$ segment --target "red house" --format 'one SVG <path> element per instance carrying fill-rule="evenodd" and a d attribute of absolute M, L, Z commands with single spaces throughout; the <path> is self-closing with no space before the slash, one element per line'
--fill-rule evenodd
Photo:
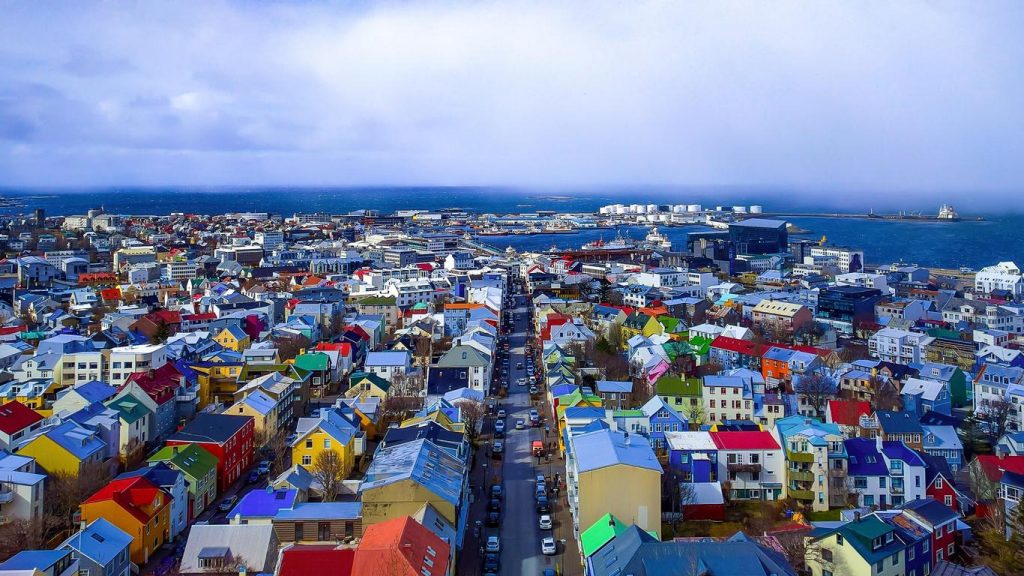
<path fill-rule="evenodd" d="M 1008 471 L 1024 475 L 1024 456 L 1013 456 L 979 455 L 969 465 L 972 475 L 979 472 L 973 468 L 978 468 L 990 485 L 994 487 L 998 486 L 1003 476 L 1003 472 Z M 990 513 L 990 506 L 999 505 L 996 501 L 997 493 L 976 494 L 978 498 L 976 513 L 977 517 L 987 517 Z M 993 487 L 993 491 L 998 490 Z"/>
<path fill-rule="evenodd" d="M 706 520 L 715 521 L 725 521 L 725 502 L 722 490 L 721 483 L 717 482 L 690 483 L 692 498 L 682 506 L 683 520 L 688 521 Z"/>
<path fill-rule="evenodd" d="M 321 576 L 350 576 L 352 572 L 356 550 L 352 548 L 346 548 L 333 545 L 293 545 L 285 547 L 281 553 L 281 562 L 277 576 L 306 576 L 310 574 L 317 574 Z"/>
<path fill-rule="evenodd" d="M 920 499 L 909 502 L 903 507 L 901 515 L 930 532 L 931 536 L 932 563 L 933 567 L 939 560 L 948 560 L 956 554 L 956 524 L 959 514 L 941 503 L 931 499 Z"/>
<path fill-rule="evenodd" d="M 43 416 L 15 400 L 0 406 L 0 449 L 11 449 L 22 440 L 31 432 L 42 426 Z"/>
<path fill-rule="evenodd" d="M 925 463 L 926 496 L 943 504 L 957 513 L 961 513 L 959 494 L 954 485 L 954 478 L 946 460 L 941 457 L 923 453 L 918 453 Z"/>
<path fill-rule="evenodd" d="M 219 493 L 223 493 L 253 464 L 255 452 L 255 431 L 253 418 L 248 416 L 200 413 L 195 419 L 166 441 L 168 446 L 198 444 L 218 458 L 217 471 Z"/>
<path fill-rule="evenodd" d="M 397 576 L 443 576 L 448 573 L 451 546 L 433 532 L 409 516 L 404 516 L 373 524 L 366 529 L 356 551 L 353 566 L 353 574 L 381 574 L 382 567 L 389 567 L 388 573 Z"/>

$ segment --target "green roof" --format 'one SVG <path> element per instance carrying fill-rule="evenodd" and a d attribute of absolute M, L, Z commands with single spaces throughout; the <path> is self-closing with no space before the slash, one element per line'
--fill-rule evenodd
<path fill-rule="evenodd" d="M 698 397 L 702 396 L 702 387 L 699 379 L 695 378 L 685 379 L 675 375 L 664 375 L 656 381 L 656 392 L 658 395 L 673 396 L 687 396 Z"/>
<path fill-rule="evenodd" d="M 216 457 L 207 450 L 196 444 L 188 444 L 179 446 L 166 446 L 149 458 L 148 462 L 168 461 L 185 474 L 196 480 L 200 480 L 206 476 L 210 470 L 215 469 L 218 461 Z M 188 486 L 194 490 L 194 482 Z M 173 452 L 177 448 L 177 453 Z"/>
<path fill-rule="evenodd" d="M 639 409 L 623 409 L 619 410 L 614 410 L 612 413 L 613 418 L 620 417 L 644 417 L 645 413 Z"/>
<path fill-rule="evenodd" d="M 108 403 L 108 407 L 112 408 L 118 411 L 121 419 L 128 424 L 132 424 L 144 417 L 151 412 L 142 402 L 130 394 L 114 399 Z"/>
<path fill-rule="evenodd" d="M 361 299 L 357 301 L 356 305 L 375 306 L 395 306 L 397 301 L 395 296 L 373 296 Z"/>
<path fill-rule="evenodd" d="M 304 370 L 313 371 L 326 371 L 329 367 L 329 356 L 324 353 L 316 352 L 318 353 L 302 354 L 295 358 L 295 366 Z"/>
<path fill-rule="evenodd" d="M 589 557 L 618 535 L 626 531 L 629 527 L 614 516 L 610 514 L 605 514 L 587 529 L 582 532 L 580 536 L 584 557 Z"/>
<path fill-rule="evenodd" d="M 657 317 L 657 321 L 668 331 L 674 333 L 679 326 L 680 320 L 677 318 L 665 315 Z"/>
<path fill-rule="evenodd" d="M 358 384 L 361 384 L 364 380 L 368 380 L 383 391 L 387 391 L 390 386 L 390 382 L 376 374 L 364 372 L 353 372 L 350 377 L 350 385 L 354 387 Z"/>

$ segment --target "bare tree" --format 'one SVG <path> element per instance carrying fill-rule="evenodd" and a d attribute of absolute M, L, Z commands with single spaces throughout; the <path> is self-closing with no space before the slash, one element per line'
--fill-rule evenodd
<path fill-rule="evenodd" d="M 333 501 L 340 490 L 346 474 L 341 456 L 334 449 L 325 449 L 318 453 L 309 472 L 321 484 L 323 500 L 329 502 Z"/>
<path fill-rule="evenodd" d="M 621 323 L 612 322 L 607 331 L 606 339 L 612 348 L 617 351 L 623 349 L 625 344 L 623 336 Z"/>
<path fill-rule="evenodd" d="M 297 356 L 311 344 L 310 339 L 300 334 L 281 336 L 274 339 L 274 345 L 277 350 L 282 361 L 291 360 Z"/>
<path fill-rule="evenodd" d="M 803 396 L 807 399 L 807 403 L 815 410 L 816 415 L 820 416 L 824 414 L 824 409 L 829 399 L 835 398 L 838 387 L 836 381 L 828 375 L 821 371 L 816 371 L 805 374 L 798 380 L 794 389 L 796 393 Z"/>
<path fill-rule="evenodd" d="M 1007 514 L 1003 505 L 1000 501 L 998 505 L 992 506 L 989 516 L 981 520 L 975 530 L 981 555 L 975 563 L 991 567 L 997 574 L 1024 574 L 1024 507 L 1019 504 Z"/>
<path fill-rule="evenodd" d="M 981 404 L 981 408 L 976 415 L 981 425 L 982 430 L 987 434 L 990 440 L 994 443 L 1006 432 L 1010 416 L 1015 408 L 1013 404 L 1004 400 L 984 400 Z"/>
<path fill-rule="evenodd" d="M 466 435 L 470 442 L 475 444 L 478 437 L 480 426 L 486 413 L 486 409 L 482 403 L 474 401 L 460 401 L 458 404 L 465 427 Z"/>
<path fill-rule="evenodd" d="M 380 411 L 380 418 L 378 424 L 378 429 L 385 430 L 393 423 L 400 422 L 408 417 L 410 413 L 422 408 L 423 400 L 421 397 L 404 396 L 393 396 L 388 398 L 381 404 Z"/>
<path fill-rule="evenodd" d="M 704 424 L 706 420 L 706 415 L 703 406 L 703 401 L 698 400 L 694 403 L 692 403 L 685 407 L 683 414 L 687 418 L 690 428 L 694 430 L 698 429 L 700 425 Z"/>
<path fill-rule="evenodd" d="M 0 524 L 0 562 L 4 562 L 10 557 L 23 550 L 41 549 L 46 547 L 46 541 L 48 518 L 37 518 L 32 520 L 20 519 L 15 519 L 5 524 Z"/>
<path fill-rule="evenodd" d="M 49 475 L 47 481 L 44 501 L 46 514 L 55 527 L 60 529 L 72 528 L 72 515 L 76 512 L 83 501 L 112 479 L 109 467 L 105 462 L 92 462 L 83 465 L 79 473 L 57 472 Z"/>
<path fill-rule="evenodd" d="M 902 400 L 896 386 L 890 379 L 876 375 L 872 375 L 868 381 L 868 387 L 872 390 L 873 408 L 876 410 L 890 410 L 897 411 L 902 410 Z"/>

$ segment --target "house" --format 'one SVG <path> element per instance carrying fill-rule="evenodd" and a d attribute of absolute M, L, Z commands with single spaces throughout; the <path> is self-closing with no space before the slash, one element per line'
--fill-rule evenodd
<path fill-rule="evenodd" d="M 689 430 L 687 418 L 671 407 L 660 397 L 655 395 L 638 409 L 613 411 L 613 418 L 619 430 L 639 435 L 647 439 L 653 449 L 659 453 L 667 453 L 667 446 L 664 435 L 668 432 L 679 432 Z"/>
<path fill-rule="evenodd" d="M 359 487 L 360 498 L 363 504 L 363 521 L 365 525 L 416 514 L 426 504 L 432 506 L 446 523 L 456 528 L 456 533 L 453 545 L 459 547 L 465 534 L 468 510 L 468 478 L 466 463 L 439 446 L 424 438 L 393 445 L 386 445 L 378 449 Z"/>
<path fill-rule="evenodd" d="M 493 364 L 490 356 L 477 348 L 466 344 L 455 344 L 436 362 L 436 367 L 449 368 L 466 368 L 468 375 L 470 388 L 486 392 L 489 388 L 492 377 Z"/>
<path fill-rule="evenodd" d="M 363 368 L 365 372 L 376 375 L 390 382 L 395 382 L 397 378 L 405 377 L 410 372 L 412 365 L 412 361 L 410 352 L 406 350 L 400 350 L 398 351 L 368 352 L 365 359 Z"/>
<path fill-rule="evenodd" d="M 928 454 L 945 459 L 952 471 L 957 472 L 964 464 L 964 449 L 955 427 L 947 425 L 922 425 L 923 433 L 923 450 Z"/>
<path fill-rule="evenodd" d="M 357 424 L 344 417 L 340 412 L 333 409 L 322 409 L 319 418 L 300 418 L 297 425 L 295 439 L 292 443 L 292 464 L 309 468 L 314 466 L 320 453 L 330 450 L 335 452 L 340 460 L 341 468 L 346 476 L 355 467 L 355 457 L 362 455 L 365 436 Z"/>
<path fill-rule="evenodd" d="M 387 573 L 397 576 L 446 576 L 449 572 L 450 561 L 452 557 L 452 546 L 411 517 L 403 516 L 371 525 L 366 530 L 356 550 L 353 566 L 353 574 L 369 574 L 380 573 L 385 565 Z"/>
<path fill-rule="evenodd" d="M 19 450 L 18 454 L 34 458 L 38 466 L 49 475 L 64 473 L 77 476 L 90 467 L 101 465 L 105 459 L 106 444 L 99 438 L 97 432 L 80 425 L 73 421 L 65 421 L 55 426 L 45 430 L 29 439 Z"/>
<path fill-rule="evenodd" d="M 255 390 L 248 394 L 238 402 L 226 409 L 225 413 L 250 417 L 253 419 L 256 438 L 257 443 L 261 446 L 266 445 L 271 439 L 281 429 L 278 420 L 278 415 L 281 407 L 278 401 L 260 390 Z M 291 402 L 287 406 L 291 408 Z"/>
<path fill-rule="evenodd" d="M 189 513 L 189 498 L 187 492 L 185 474 L 161 461 L 140 468 L 123 473 L 117 476 L 115 480 L 137 477 L 143 477 L 162 489 L 170 496 L 170 532 L 169 539 L 174 540 L 185 531 L 188 525 Z"/>
<path fill-rule="evenodd" d="M 924 431 L 918 419 L 912 414 L 906 411 L 899 412 L 882 410 L 876 410 L 875 415 L 879 428 L 879 434 L 884 441 L 902 441 L 912 448 L 918 450 L 922 449 L 922 439 Z"/>
<path fill-rule="evenodd" d="M 882 361 L 898 364 L 904 364 L 919 363 L 925 360 L 925 346 L 934 339 L 925 334 L 892 328 L 884 328 L 873 333 L 868 341 L 869 352 L 871 356 Z"/>
<path fill-rule="evenodd" d="M 387 399 L 391 388 L 391 383 L 383 378 L 375 374 L 364 372 L 353 372 L 350 377 L 350 384 L 349 388 L 345 393 L 346 398 L 361 398 L 374 397 L 378 398 L 382 401 Z"/>
<path fill-rule="evenodd" d="M 248 334 L 238 325 L 231 325 L 224 328 L 212 339 L 226 349 L 241 352 L 251 346 L 251 340 Z"/>
<path fill-rule="evenodd" d="M 812 534 L 807 541 L 808 551 L 806 555 L 807 566 L 813 576 L 824 576 L 831 573 L 871 576 L 904 576 L 907 544 L 895 536 L 897 529 L 874 515 L 868 515 L 856 520 Z"/>
<path fill-rule="evenodd" d="M 53 403 L 53 413 L 58 415 L 62 412 L 73 413 L 94 403 L 108 401 L 117 394 L 118 389 L 100 381 L 95 380 L 73 385 L 58 392 L 57 398 Z"/>
<path fill-rule="evenodd" d="M 283 543 L 293 542 L 297 544 L 303 543 L 348 542 L 363 536 L 362 510 L 362 502 L 296 502 L 291 507 L 278 510 L 272 521 L 277 539 Z"/>
<path fill-rule="evenodd" d="M 296 368 L 309 374 L 308 385 L 314 397 L 322 397 L 334 392 L 334 386 L 336 371 L 332 366 L 330 354 L 323 352 L 312 352 L 297 355 L 293 363 Z"/>
<path fill-rule="evenodd" d="M 814 320 L 811 310 L 801 304 L 797 303 L 778 300 L 765 299 L 760 301 L 753 309 L 751 313 L 752 320 L 758 325 L 775 329 L 780 329 L 790 334 L 812 324 Z"/>
<path fill-rule="evenodd" d="M 872 410 L 869 402 L 855 400 L 828 400 L 825 422 L 837 425 L 845 438 L 854 438 L 860 436 L 860 425 L 862 417 L 870 416 Z"/>
<path fill-rule="evenodd" d="M 684 539 L 662 542 L 635 524 L 627 528 L 614 530 L 612 537 L 601 538 L 607 542 L 585 558 L 586 574 L 594 576 L 613 576 L 626 574 L 636 576 L 658 576 L 672 574 L 690 574 L 740 576 L 796 576 L 796 572 L 779 552 L 755 541 L 740 532 L 725 540 L 697 539 Z"/>
<path fill-rule="evenodd" d="M 203 448 L 217 458 L 218 492 L 223 493 L 252 465 L 255 451 L 255 426 L 252 417 L 222 414 L 199 413 L 194 420 L 167 440 L 167 446 L 185 446 L 194 444 Z"/>
<path fill-rule="evenodd" d="M 760 372 L 760 363 L 765 349 L 764 345 L 747 340 L 718 336 L 711 343 L 709 350 L 709 359 L 719 363 L 724 371 L 739 368 L 747 368 Z"/>
<path fill-rule="evenodd" d="M 100 518 L 104 518 L 132 537 L 130 552 L 132 562 L 141 565 L 149 561 L 150 556 L 158 550 L 170 538 L 170 510 L 171 498 L 169 494 L 143 476 L 113 480 L 83 502 L 80 507 L 82 521 L 89 523 Z"/>
<path fill-rule="evenodd" d="M 685 432 L 666 432 L 665 436 L 669 451 L 668 466 L 672 469 L 680 473 L 683 482 L 697 483 L 718 482 L 718 448 L 708 431 L 687 431 Z"/>
<path fill-rule="evenodd" d="M 953 558 L 957 553 L 957 545 L 956 526 L 960 516 L 957 512 L 942 503 L 932 499 L 911 500 L 903 507 L 901 515 L 928 531 L 931 535 L 932 566 L 941 561 Z"/>
<path fill-rule="evenodd" d="M 200 445 L 191 444 L 183 446 L 166 446 L 149 458 L 150 463 L 162 462 L 179 471 L 184 475 L 187 487 L 190 508 L 187 518 L 188 523 L 193 523 L 206 508 L 214 503 L 217 497 L 217 458 Z"/>
<path fill-rule="evenodd" d="M 229 572 L 233 574 L 273 574 L 275 570 L 278 554 L 278 543 L 272 524 L 197 524 L 192 527 L 178 568 L 180 574 L 184 576 L 209 574 L 220 575 Z"/>
<path fill-rule="evenodd" d="M 705 421 L 713 423 L 731 420 L 752 420 L 754 408 L 753 394 L 749 380 L 737 375 L 709 375 L 704 377 L 702 395 L 704 406 Z"/>
<path fill-rule="evenodd" d="M 136 396 L 129 395 L 119 396 L 108 402 L 107 407 L 117 411 L 120 422 L 119 452 L 125 461 L 130 461 L 141 455 L 150 440 L 150 423 L 155 415 Z"/>
<path fill-rule="evenodd" d="M 186 395 L 184 376 L 173 363 L 169 362 L 159 367 L 152 367 L 148 370 L 132 373 L 120 388 L 118 395 L 132 394 L 139 398 L 154 415 L 150 430 L 150 438 L 155 441 L 164 439 L 173 433 L 180 423 L 179 419 L 177 399 L 179 390 Z"/>
<path fill-rule="evenodd" d="M 0 564 L 0 575 L 5 576 L 76 576 L 80 574 L 78 561 L 70 550 L 22 550 L 4 562 Z"/>
<path fill-rule="evenodd" d="M 967 507 L 961 505 L 962 497 L 954 484 L 954 475 L 946 462 L 943 458 L 924 453 L 921 457 L 925 464 L 926 497 L 941 502 L 946 506 L 959 513 Z"/>
<path fill-rule="evenodd" d="M 683 517 L 688 521 L 725 521 L 725 501 L 721 482 L 705 482 L 703 483 L 688 483 L 684 489 L 684 493 L 693 495 L 681 506 Z"/>
<path fill-rule="evenodd" d="M 12 450 L 20 444 L 43 426 L 43 416 L 14 399 L 0 406 L 0 449 L 8 449 Z"/>
<path fill-rule="evenodd" d="M 844 437 L 838 425 L 800 416 L 792 416 L 777 421 L 773 432 L 785 452 L 788 493 L 792 498 L 809 502 L 814 511 L 823 511 L 833 507 L 844 507 L 847 502 L 847 455 L 843 441 Z"/>
<path fill-rule="evenodd" d="M 696 378 L 685 379 L 675 375 L 664 375 L 655 382 L 655 393 L 674 409 L 681 413 L 690 422 L 696 424 L 702 424 L 707 421 L 702 395 L 703 391 L 703 385 L 701 380 Z"/>
<path fill-rule="evenodd" d="M 631 518 L 644 530 L 661 535 L 661 480 L 662 468 L 648 442 L 641 437 L 608 429 L 599 429 L 571 436 L 566 448 L 566 494 L 575 524 L 579 526 L 590 526 L 607 513 L 623 518 Z M 632 486 L 630 491 L 622 491 L 621 486 Z"/>
<path fill-rule="evenodd" d="M 45 475 L 37 473 L 35 460 L 27 456 L 0 451 L 0 518 L 7 519 L 35 520 L 43 517 L 44 511 L 44 485 Z"/>
<path fill-rule="evenodd" d="M 344 545 L 325 546 L 288 544 L 281 551 L 276 576 L 305 576 L 315 573 L 324 576 L 351 576 L 355 553 L 355 549 Z"/>
<path fill-rule="evenodd" d="M 917 378 L 909 378 L 904 384 L 900 393 L 902 398 L 904 410 L 918 417 L 928 410 L 949 415 L 952 407 L 950 393 L 945 384 L 936 381 Z"/>
<path fill-rule="evenodd" d="M 268 489 L 250 491 L 243 496 L 227 515 L 227 517 L 231 524 L 271 524 L 274 517 L 282 510 L 293 508 L 299 497 L 299 491 L 295 489 Z"/>
<path fill-rule="evenodd" d="M 730 483 L 730 500 L 762 500 L 773 501 L 787 497 L 785 469 L 785 460 L 780 446 L 771 433 L 764 431 L 755 432 L 741 431 L 710 432 L 711 439 L 718 449 L 718 481 Z"/>
<path fill-rule="evenodd" d="M 133 540 L 132 536 L 104 518 L 98 518 L 63 542 L 57 549 L 70 551 L 79 564 L 79 573 L 98 576 L 130 576 L 136 569 L 130 557 L 130 548 Z"/>

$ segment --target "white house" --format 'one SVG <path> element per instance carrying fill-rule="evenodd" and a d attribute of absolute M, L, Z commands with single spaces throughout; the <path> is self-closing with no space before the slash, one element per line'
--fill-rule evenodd
<path fill-rule="evenodd" d="M 1001 262 L 995 265 L 982 268 L 975 276 L 975 288 L 978 293 L 989 294 L 996 290 L 1005 290 L 1017 298 L 1024 296 L 1024 279 L 1020 270 L 1014 262 Z"/>

